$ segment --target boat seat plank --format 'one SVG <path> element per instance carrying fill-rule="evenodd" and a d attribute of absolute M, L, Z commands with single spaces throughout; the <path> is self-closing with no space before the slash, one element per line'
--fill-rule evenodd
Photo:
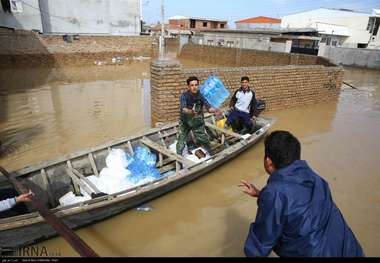
<path fill-rule="evenodd" d="M 98 169 L 97 169 L 95 161 L 92 153 L 89 153 L 88 156 L 92 169 L 95 175 L 98 177 L 99 175 Z"/>
<path fill-rule="evenodd" d="M 89 195 L 90 195 L 90 197 L 93 192 L 90 188 L 79 179 L 74 173 L 72 169 L 73 168 L 66 168 L 67 174 L 72 178 L 74 185 L 76 185 L 82 187 L 85 192 Z M 76 194 L 80 194 L 80 190 L 79 188 L 79 193 Z"/>
<path fill-rule="evenodd" d="M 86 183 L 91 189 L 92 190 L 97 194 L 102 192 L 87 178 L 87 177 L 82 174 L 77 170 L 73 168 L 72 167 L 72 172 Z"/>
<path fill-rule="evenodd" d="M 168 164 L 160 168 L 159 167 L 159 172 L 162 174 L 167 172 L 171 170 L 174 170 L 176 167 L 177 166 L 173 163 L 169 163 L 171 164 Z"/>
<path fill-rule="evenodd" d="M 159 138 L 165 138 L 170 136 L 173 135 L 177 134 L 178 130 L 176 128 L 175 130 L 168 132 L 164 132 L 159 135 Z"/>
<path fill-rule="evenodd" d="M 173 159 L 185 165 L 189 166 L 193 164 L 194 163 L 190 161 L 185 159 L 181 156 L 175 153 L 174 153 L 160 145 L 145 137 L 140 140 L 141 142 L 142 143 L 151 148 Z"/>
<path fill-rule="evenodd" d="M 134 151 L 132 145 L 130 141 L 127 142 L 127 143 L 129 151 L 131 155 L 134 155 Z"/>
<path fill-rule="evenodd" d="M 231 136 L 239 139 L 242 139 L 242 136 L 240 134 L 221 128 L 220 128 L 210 123 L 206 122 L 205 121 L 205 125 L 210 128 Z"/>
<path fill-rule="evenodd" d="M 48 181 L 47 175 L 45 169 L 41 169 L 41 179 L 42 177 L 43 184 L 42 188 L 47 192 L 48 196 L 49 202 L 52 206 L 56 206 L 56 202 L 52 194 L 49 182 Z"/>
<path fill-rule="evenodd" d="M 67 174 L 71 177 L 75 193 L 76 195 L 80 194 L 80 188 L 78 182 L 73 177 L 77 178 L 76 177 L 74 174 L 70 174 L 68 171 Z M 72 167 L 73 169 L 71 161 L 69 160 L 67 160 L 67 166 L 71 171 Z M 75 176 L 72 176 L 73 175 Z"/>

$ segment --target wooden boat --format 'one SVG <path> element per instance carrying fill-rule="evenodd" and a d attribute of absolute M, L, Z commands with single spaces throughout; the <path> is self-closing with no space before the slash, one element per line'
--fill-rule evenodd
<path fill-rule="evenodd" d="M 194 163 L 174 153 L 166 147 L 175 141 L 178 128 L 178 123 L 169 124 L 154 128 L 131 137 L 118 139 L 102 145 L 60 157 L 54 160 L 31 166 L 10 173 L 35 193 L 38 199 L 44 201 L 47 207 L 69 227 L 75 229 L 101 220 L 142 204 L 179 187 L 203 175 L 249 148 L 262 138 L 274 122 L 275 119 L 258 117 L 256 123 L 259 129 L 248 137 L 217 127 L 213 115 L 205 115 L 206 127 L 216 136 L 212 142 L 213 155 L 200 163 Z M 112 148 L 121 148 L 132 155 L 136 146 L 147 147 L 158 156 L 156 166 L 161 174 L 173 170 L 172 174 L 144 184 L 113 194 L 102 195 L 99 190 L 85 177 L 92 175 L 98 176 L 101 169 L 106 166 L 105 159 Z M 45 223 L 43 218 L 34 210 L 26 214 L 0 219 L 0 248 L 14 248 L 29 245 L 58 235 L 51 226 Z M 70 191 L 78 194 L 80 186 L 92 195 L 92 199 L 82 202 L 65 206 L 60 206 L 58 201 L 61 196 Z"/>

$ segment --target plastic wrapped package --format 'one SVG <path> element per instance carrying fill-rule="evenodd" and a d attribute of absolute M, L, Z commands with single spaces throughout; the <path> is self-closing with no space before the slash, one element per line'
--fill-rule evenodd
<path fill-rule="evenodd" d="M 128 165 L 127 156 L 125 152 L 121 149 L 112 149 L 111 151 L 106 158 L 106 164 L 108 168 L 126 168 Z"/>
<path fill-rule="evenodd" d="M 230 94 L 228 90 L 226 88 L 223 83 L 218 77 L 212 75 L 210 76 L 209 76 L 207 80 L 201 85 L 200 90 L 201 93 L 212 107 L 214 107 L 219 108 L 224 102 L 228 97 Z"/>
<path fill-rule="evenodd" d="M 149 150 L 143 147 L 137 147 L 134 151 L 134 156 L 128 160 L 129 164 L 128 168 L 131 172 L 131 176 L 128 177 L 128 180 L 135 184 L 141 184 L 141 182 L 145 182 L 160 178 L 161 176 L 159 170 L 155 167 L 157 158 L 155 154 L 150 152 Z"/>
<path fill-rule="evenodd" d="M 61 206 L 64 206 L 74 204 L 80 202 L 86 201 L 91 199 L 91 197 L 86 194 L 85 196 L 77 196 L 71 191 L 67 193 L 60 198 L 59 197 L 59 202 Z"/>

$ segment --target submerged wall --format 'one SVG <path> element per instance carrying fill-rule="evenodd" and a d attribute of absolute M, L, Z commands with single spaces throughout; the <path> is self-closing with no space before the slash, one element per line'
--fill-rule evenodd
<path fill-rule="evenodd" d="M 318 55 L 324 57 L 328 59 L 332 62 L 336 64 L 343 64 L 341 65 L 360 67 L 374 69 L 380 69 L 380 50 L 372 49 L 347 48 L 337 47 L 333 47 L 322 45 L 321 44 Z"/>
<path fill-rule="evenodd" d="M 77 39 L 71 39 L 71 42 L 64 41 L 63 36 L 47 36 L 24 30 L 18 30 L 0 29 L 0 67 L 41 67 L 95 65 L 94 63 L 99 62 L 103 64 L 112 63 L 112 58 L 120 56 L 124 59 L 122 62 L 126 62 L 134 57 L 149 57 L 155 54 L 152 52 L 158 48 L 155 44 L 154 38 L 147 36 L 81 36 Z"/>
<path fill-rule="evenodd" d="M 290 53 L 275 52 L 259 50 L 235 48 L 210 46 L 194 44 L 188 44 L 183 46 L 180 54 L 180 58 L 187 59 L 220 65 L 230 67 L 272 66 L 295 65 L 329 65 L 333 66 L 333 64 L 329 63 L 327 59 L 316 56 L 310 55 Z"/>

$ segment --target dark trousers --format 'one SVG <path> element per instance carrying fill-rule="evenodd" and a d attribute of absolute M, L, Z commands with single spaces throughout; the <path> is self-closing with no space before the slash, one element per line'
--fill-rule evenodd
<path fill-rule="evenodd" d="M 0 218 L 5 218 L 27 213 L 28 211 L 28 209 L 25 203 L 19 203 L 12 207 L 12 208 L 5 211 L 0 212 Z M 7 188 L 5 189 L 0 189 L 0 200 L 2 200 L 15 197 L 19 195 L 19 193 L 15 190 L 11 188 Z"/>
<path fill-rule="evenodd" d="M 243 123 L 244 126 L 250 131 L 254 130 L 253 129 L 253 123 L 251 117 L 248 113 L 240 111 L 235 109 L 230 114 L 227 119 L 227 123 L 228 125 L 232 125 L 234 123 Z"/>

